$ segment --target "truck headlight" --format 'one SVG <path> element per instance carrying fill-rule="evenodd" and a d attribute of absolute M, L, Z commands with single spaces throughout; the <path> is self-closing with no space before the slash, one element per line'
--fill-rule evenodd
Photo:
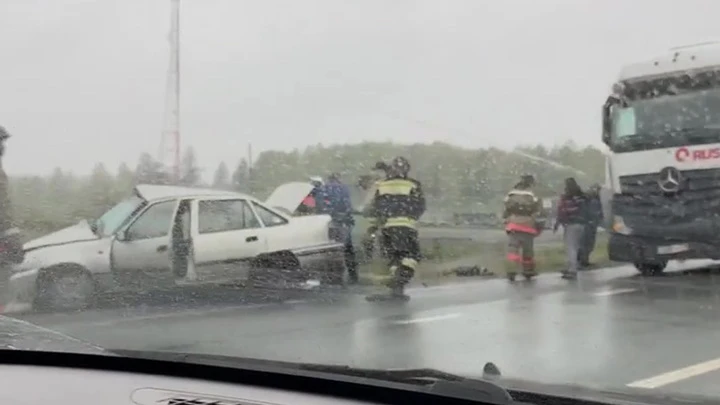
<path fill-rule="evenodd" d="M 632 232 L 632 228 L 631 228 L 625 224 L 623 218 L 617 215 L 613 217 L 612 230 L 617 233 L 625 235 L 630 235 Z"/>

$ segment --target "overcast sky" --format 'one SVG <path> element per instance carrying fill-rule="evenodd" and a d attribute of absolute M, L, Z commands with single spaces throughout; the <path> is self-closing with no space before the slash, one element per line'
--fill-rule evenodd
<path fill-rule="evenodd" d="M 622 63 L 663 51 L 672 46 L 720 38 L 720 0 L 283 0 L 182 0 L 182 144 L 195 146 L 201 164 L 212 170 L 222 159 L 233 165 L 245 153 L 248 141 L 257 152 L 271 148 L 289 149 L 306 145 L 383 140 L 402 142 L 431 142 L 438 139 L 467 147 L 510 146 L 522 143 L 555 143 L 570 139 L 582 144 L 599 144 L 599 109 Z M 156 154 L 160 143 L 169 52 L 170 0 L 0 0 L 0 123 L 13 134 L 4 168 L 10 173 L 45 173 L 58 166 L 85 173 L 99 160 L 113 170 L 122 160 L 134 165 L 143 150 Z"/>

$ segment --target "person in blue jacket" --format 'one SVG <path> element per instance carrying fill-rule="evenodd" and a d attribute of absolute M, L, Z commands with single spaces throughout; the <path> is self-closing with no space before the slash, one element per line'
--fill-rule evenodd
<path fill-rule="evenodd" d="M 353 213 L 354 212 L 350 196 L 349 188 L 341 182 L 339 173 L 332 173 L 324 184 L 319 189 L 318 195 L 316 198 L 318 209 L 321 213 L 327 214 L 331 216 L 333 225 L 331 229 L 331 234 L 335 240 L 345 244 L 345 260 L 348 271 L 348 282 L 355 285 L 358 281 L 357 264 L 352 238 L 352 231 L 355 224 Z"/>

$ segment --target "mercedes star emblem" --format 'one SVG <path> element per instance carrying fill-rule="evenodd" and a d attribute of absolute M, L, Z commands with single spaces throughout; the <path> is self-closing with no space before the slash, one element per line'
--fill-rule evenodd
<path fill-rule="evenodd" d="M 659 178 L 658 183 L 659 187 L 665 192 L 670 193 L 675 193 L 679 191 L 681 186 L 682 178 L 679 170 L 673 167 L 666 167 L 661 170 L 659 174 Z"/>

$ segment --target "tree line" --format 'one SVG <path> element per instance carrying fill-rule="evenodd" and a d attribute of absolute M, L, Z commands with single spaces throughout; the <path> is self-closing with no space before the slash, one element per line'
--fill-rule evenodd
<path fill-rule="evenodd" d="M 182 157 L 179 180 L 181 185 L 210 187 L 240 191 L 264 199 L 277 186 L 288 181 L 304 181 L 312 175 L 324 176 L 337 171 L 351 187 L 354 199 L 360 199 L 363 193 L 356 185 L 361 176 L 368 175 L 377 161 L 387 161 L 395 156 L 405 156 L 411 163 L 411 174 L 422 182 L 427 196 L 429 216 L 446 217 L 456 213 L 481 212 L 487 213 L 498 211 L 504 195 L 523 173 L 535 174 L 538 185 L 538 193 L 544 196 L 556 195 L 561 190 L 565 177 L 574 176 L 583 184 L 600 183 L 604 180 L 604 156 L 601 150 L 590 146 L 581 147 L 570 143 L 549 148 L 542 146 L 520 147 L 512 151 L 493 149 L 466 149 L 442 143 L 404 145 L 391 143 L 366 142 L 352 145 L 313 145 L 302 150 L 261 152 L 251 167 L 244 158 L 230 166 L 225 162 L 219 162 L 210 180 L 206 183 L 193 148 L 188 148 Z M 10 176 L 10 189 L 15 219 L 19 227 L 45 232 L 75 223 L 80 219 L 95 218 L 119 200 L 128 196 L 135 183 L 168 184 L 169 179 L 161 163 L 146 153 L 140 156 L 136 165 L 121 164 L 114 172 L 98 162 L 89 176 L 79 176 L 57 167 L 49 176 Z"/>

